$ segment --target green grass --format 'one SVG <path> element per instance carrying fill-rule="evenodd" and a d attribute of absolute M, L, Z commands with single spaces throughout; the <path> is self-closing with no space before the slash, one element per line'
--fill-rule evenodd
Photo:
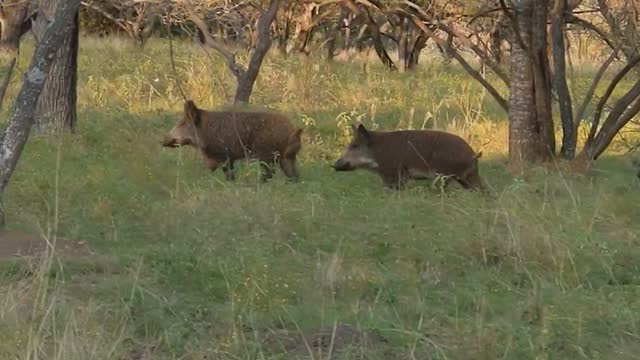
<path fill-rule="evenodd" d="M 84 241 L 99 255 L 89 262 L 74 261 L 3 265 L 0 280 L 0 359 L 117 359 L 145 346 L 153 347 L 153 359 L 293 359 L 308 356 L 304 344 L 294 350 L 264 337 L 270 333 L 310 333 L 345 324 L 382 335 L 387 341 L 376 346 L 357 345 L 340 353 L 344 359 L 635 359 L 640 352 L 640 186 L 625 158 L 613 151 L 588 174 L 576 177 L 535 168 L 526 180 L 514 179 L 505 171 L 506 117 L 489 97 L 455 65 L 445 66 L 435 57 L 427 59 L 416 74 L 389 74 L 374 62 L 365 70 L 360 62 L 328 64 L 314 58 L 269 56 L 252 101 L 291 114 L 297 123 L 306 125 L 300 183 L 287 183 L 280 172 L 269 184 L 259 184 L 259 165 L 250 162 L 240 167 L 237 183 L 226 183 L 221 172 L 211 174 L 193 149 L 162 149 L 160 140 L 178 118 L 182 102 L 171 76 L 167 45 L 154 39 L 143 52 L 116 39 L 98 40 L 83 38 L 80 60 L 79 125 L 76 136 L 31 137 L 5 197 L 10 228 L 35 233 L 55 230 L 58 236 Z M 435 126 L 459 133 L 484 152 L 480 172 L 498 196 L 493 199 L 455 187 L 446 194 L 422 181 L 401 192 L 385 190 L 376 176 L 367 172 L 335 173 L 329 166 L 348 140 L 346 128 L 362 116 L 365 123 L 384 129 Z M 231 100 L 234 82 L 221 62 L 211 62 L 197 46 L 182 44 L 176 48 L 181 86 L 202 107 L 220 106 Z M 23 49 L 21 67 L 25 69 L 30 51 Z M 10 96 L 12 101 L 20 81 L 16 76 Z"/>

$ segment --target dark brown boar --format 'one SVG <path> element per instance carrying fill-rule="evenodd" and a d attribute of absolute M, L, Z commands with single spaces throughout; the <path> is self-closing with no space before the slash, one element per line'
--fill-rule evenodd
<path fill-rule="evenodd" d="M 446 132 L 431 130 L 373 131 L 366 129 L 363 125 L 353 126 L 354 136 L 345 153 L 333 166 L 336 171 L 351 171 L 357 169 L 367 169 L 376 173 L 382 178 L 385 186 L 396 189 L 403 187 L 407 179 L 424 179 L 438 175 L 447 176 L 446 184 L 453 178 L 467 189 L 484 188 L 478 169 L 478 159 L 482 156 L 481 152 L 477 153 L 459 136 Z"/>
<path fill-rule="evenodd" d="M 186 100 L 184 107 L 183 116 L 176 126 L 166 135 L 163 141 L 163 146 L 174 147 L 189 145 L 199 148 L 204 156 L 206 166 L 214 172 L 221 164 L 227 180 L 231 181 L 235 180 L 234 171 L 234 161 L 241 159 L 255 159 L 260 161 L 262 170 L 261 180 L 265 181 L 273 177 L 273 165 L 277 162 L 286 176 L 292 180 L 298 180 L 299 175 L 296 163 L 296 157 L 301 148 L 301 138 L 302 128 L 295 128 L 283 114 L 272 112 L 248 111 L 209 111 L 198 108 L 192 100 Z"/>

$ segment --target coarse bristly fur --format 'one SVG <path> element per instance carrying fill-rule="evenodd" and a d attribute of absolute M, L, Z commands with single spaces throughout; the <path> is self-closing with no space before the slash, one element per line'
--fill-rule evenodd
<path fill-rule="evenodd" d="M 362 124 L 353 128 L 354 136 L 345 153 L 333 166 L 338 171 L 349 171 L 361 168 L 370 170 L 378 174 L 382 179 L 385 185 L 392 188 L 399 188 L 403 186 L 408 178 L 423 179 L 438 175 L 448 176 L 447 183 L 453 178 L 464 187 L 470 189 L 479 188 L 484 190 L 484 185 L 478 171 L 478 159 L 482 156 L 481 152 L 476 153 L 467 142 L 457 135 L 441 131 L 425 130 L 377 131 L 367 130 Z"/>
<path fill-rule="evenodd" d="M 297 180 L 299 175 L 296 163 L 296 157 L 301 148 L 301 134 L 304 129 L 294 127 L 286 116 L 278 112 L 255 111 L 210 111 L 198 108 L 192 100 L 187 100 L 184 106 L 183 117 L 173 129 L 164 137 L 163 146 L 174 147 L 189 145 L 199 148 L 204 156 L 206 166 L 214 172 L 221 164 L 227 180 L 234 180 L 234 161 L 249 158 L 259 160 L 263 171 L 262 180 L 265 181 L 273 176 L 273 164 L 278 163 L 287 177 L 293 180 Z"/>

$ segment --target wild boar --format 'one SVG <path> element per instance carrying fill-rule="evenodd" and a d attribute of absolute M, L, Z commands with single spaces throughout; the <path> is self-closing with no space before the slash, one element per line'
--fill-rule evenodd
<path fill-rule="evenodd" d="M 184 105 L 183 115 L 179 122 L 165 137 L 162 143 L 164 147 L 177 147 L 189 145 L 200 149 L 205 159 L 205 165 L 213 172 L 221 165 L 227 180 L 231 181 L 235 180 L 234 169 L 234 161 L 241 159 L 255 159 L 260 161 L 262 170 L 261 181 L 266 181 L 273 177 L 273 165 L 277 162 L 286 176 L 293 181 L 300 179 L 296 163 L 296 158 L 301 148 L 301 138 L 302 128 L 295 128 L 283 114 L 272 112 L 248 111 L 210 111 L 198 108 L 192 100 L 187 100 Z"/>
<path fill-rule="evenodd" d="M 382 179 L 386 187 L 397 189 L 403 187 L 408 179 L 424 179 L 437 175 L 447 175 L 446 185 L 452 178 L 468 189 L 484 188 L 478 169 L 478 159 L 482 156 L 481 152 L 477 153 L 459 136 L 446 132 L 431 130 L 373 131 L 366 129 L 362 124 L 357 127 L 353 126 L 354 136 L 345 153 L 337 160 L 333 166 L 336 171 L 351 171 L 357 169 L 366 169 L 377 173 Z"/>

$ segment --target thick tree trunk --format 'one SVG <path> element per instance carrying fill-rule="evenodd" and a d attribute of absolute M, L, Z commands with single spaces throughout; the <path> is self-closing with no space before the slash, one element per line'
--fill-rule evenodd
<path fill-rule="evenodd" d="M 514 29 L 511 42 L 511 72 L 509 118 L 510 123 L 509 140 L 509 167 L 514 172 L 522 172 L 526 163 L 549 159 L 553 153 L 555 144 L 550 107 L 550 88 L 548 66 L 546 59 L 546 26 L 539 26 L 546 21 L 546 0 L 540 5 L 537 0 L 514 0 L 514 4 L 516 29 Z"/>
<path fill-rule="evenodd" d="M 2 196 L 18 161 L 29 134 L 33 121 L 34 111 L 54 59 L 54 55 L 73 28 L 73 17 L 78 11 L 81 0 L 67 0 L 61 2 L 54 14 L 50 17 L 51 22 L 41 38 L 34 52 L 30 66 L 26 73 L 22 87 L 17 97 L 13 112 L 0 142 L 0 225 L 4 226 L 5 218 Z"/>
<path fill-rule="evenodd" d="M 35 131 L 39 133 L 57 131 L 63 129 L 73 131 L 77 120 L 76 107 L 77 95 L 76 91 L 77 81 L 77 66 L 79 25 L 77 12 L 72 21 L 73 29 L 66 37 L 57 52 L 51 69 L 36 108 Z M 49 22 L 56 8 L 63 0 L 42 0 L 39 9 L 40 14 L 34 26 L 34 32 L 37 39 L 41 39 L 46 31 Z"/>

